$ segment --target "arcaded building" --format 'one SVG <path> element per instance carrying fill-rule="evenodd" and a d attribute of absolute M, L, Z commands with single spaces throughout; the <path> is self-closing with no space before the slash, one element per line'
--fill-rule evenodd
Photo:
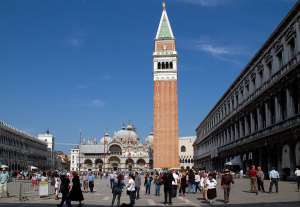
<path fill-rule="evenodd" d="M 213 169 L 220 170 L 224 168 L 224 163 L 232 160 L 239 163 L 244 170 L 252 164 L 261 165 L 264 171 L 269 171 L 273 166 L 277 168 L 282 176 L 285 177 L 292 175 L 296 166 L 300 166 L 300 50 L 300 3 L 298 2 L 282 21 L 234 81 L 229 88 L 199 125 L 196 130 L 197 134 L 197 138 L 194 144 L 195 158 L 195 166 L 199 168 Z"/>

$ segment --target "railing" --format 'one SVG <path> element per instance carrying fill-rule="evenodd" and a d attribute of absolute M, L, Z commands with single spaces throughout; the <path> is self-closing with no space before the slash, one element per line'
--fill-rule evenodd
<path fill-rule="evenodd" d="M 42 197 L 40 194 L 40 186 L 38 182 L 37 185 L 33 185 L 31 181 L 32 180 L 14 180 L 8 183 L 8 193 L 9 197 L 18 197 L 20 201 L 28 200 L 31 197 Z M 55 193 L 54 186 L 53 187 L 49 181 L 47 187 L 49 188 L 47 189 L 46 190 L 46 196 L 44 193 L 43 196 L 48 197 L 49 197 Z"/>

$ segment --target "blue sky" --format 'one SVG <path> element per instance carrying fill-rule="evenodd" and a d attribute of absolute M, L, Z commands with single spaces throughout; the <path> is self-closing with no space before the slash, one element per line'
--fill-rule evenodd
<path fill-rule="evenodd" d="M 0 4 L 0 77 L 1 82 L 0 93 L 0 120 L 4 120 L 12 125 L 35 135 L 49 128 L 55 135 L 58 143 L 78 143 L 80 128 L 84 137 L 101 137 L 106 129 L 111 133 L 120 128 L 124 122 L 130 121 L 134 123 L 141 138 L 145 137 L 152 129 L 152 103 L 153 99 L 152 84 L 152 62 L 153 42 L 161 14 L 161 0 L 155 0 L 46 0 L 2 0 Z M 179 102 L 179 128 L 182 136 L 195 134 L 195 128 L 214 105 L 248 62 L 291 8 L 296 1 L 291 0 L 168 0 L 167 9 L 177 43 L 179 58 L 179 82 L 178 86 Z M 58 145 L 56 149 L 68 151 L 69 147 Z"/>

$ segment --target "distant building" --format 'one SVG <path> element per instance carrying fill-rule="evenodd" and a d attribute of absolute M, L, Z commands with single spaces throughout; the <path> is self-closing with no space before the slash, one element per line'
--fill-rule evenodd
<path fill-rule="evenodd" d="M 225 163 L 234 163 L 245 170 L 251 165 L 260 165 L 265 172 L 270 171 L 272 167 L 276 167 L 284 178 L 293 175 L 296 166 L 300 166 L 300 11 L 300 1 L 298 1 L 294 7 L 283 20 L 246 66 L 224 94 L 196 129 L 197 134 L 197 138 L 194 144 L 195 156 L 195 167 L 218 170 L 222 170 Z"/>
<path fill-rule="evenodd" d="M 180 137 L 179 140 L 179 151 L 180 167 L 184 167 L 185 168 L 187 167 L 192 168 L 194 165 L 194 153 L 193 144 L 196 138 L 196 136 L 190 136 L 186 137 Z"/>
<path fill-rule="evenodd" d="M 70 171 L 76 171 L 78 172 L 79 171 L 79 167 L 80 159 L 79 161 L 80 148 L 79 146 L 75 146 L 72 150 L 71 148 L 70 163 Z"/>
<path fill-rule="evenodd" d="M 0 121 L 0 163 L 3 164 L 8 165 L 10 170 L 26 170 L 30 169 L 30 166 L 34 166 L 40 169 L 45 170 L 50 169 L 50 167 L 47 163 L 47 158 L 48 154 L 47 145 L 44 141 L 41 141 L 35 137 L 23 131 L 17 129 L 9 125 L 2 121 Z"/>
<path fill-rule="evenodd" d="M 46 165 L 50 165 L 53 170 L 55 168 L 56 158 L 54 151 L 55 143 L 55 139 L 54 135 L 50 133 L 49 129 L 44 133 L 38 134 L 37 138 L 42 141 L 46 143 L 47 145 L 48 152 L 47 161 L 48 164 Z"/>

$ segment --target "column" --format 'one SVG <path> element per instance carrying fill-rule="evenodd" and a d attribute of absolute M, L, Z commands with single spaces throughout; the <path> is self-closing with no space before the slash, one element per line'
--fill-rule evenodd
<path fill-rule="evenodd" d="M 287 109 L 287 116 L 288 118 L 293 116 L 294 114 L 294 105 L 293 100 L 291 95 L 291 91 L 288 87 L 286 90 L 286 91 L 287 107 L 286 105 Z"/>
<path fill-rule="evenodd" d="M 262 118 L 260 113 L 260 109 L 258 106 L 257 111 L 257 116 L 258 126 L 258 130 L 261 130 L 262 128 Z"/>
<path fill-rule="evenodd" d="M 239 121 L 239 128 L 240 134 L 239 138 L 242 138 L 244 136 L 243 131 L 242 119 L 240 120 Z"/>
<path fill-rule="evenodd" d="M 234 139 L 233 134 L 233 130 L 234 124 L 230 126 L 230 141 L 233 141 Z"/>
<path fill-rule="evenodd" d="M 238 133 L 239 129 L 239 124 L 238 123 L 240 122 L 236 122 L 234 125 L 235 133 L 235 138 L 234 136 L 235 140 L 239 139 L 239 131 Z"/>
<path fill-rule="evenodd" d="M 254 121 L 253 112 L 251 112 L 250 115 L 250 125 L 251 133 L 254 133 L 255 129 L 255 125 Z"/>
<path fill-rule="evenodd" d="M 266 127 L 269 127 L 271 123 L 271 117 L 270 110 L 268 102 L 266 102 L 265 105 L 265 111 L 266 123 Z"/>
<path fill-rule="evenodd" d="M 295 42 L 296 46 L 296 54 L 300 49 L 300 25 L 299 20 L 298 20 L 295 25 L 296 29 L 296 38 Z"/>
<path fill-rule="evenodd" d="M 276 123 L 280 121 L 281 119 L 281 115 L 280 102 L 278 96 L 275 96 L 275 121 Z"/>
<path fill-rule="evenodd" d="M 289 49 L 286 41 L 282 40 L 283 45 L 283 49 L 282 53 L 283 57 L 283 64 L 284 66 L 287 62 L 288 63 L 289 56 L 288 58 L 289 53 L 288 55 Z"/>
<path fill-rule="evenodd" d="M 248 126 L 249 128 L 248 123 L 247 116 L 246 114 L 244 118 L 245 128 L 245 136 L 248 136 L 249 134 Z"/>

